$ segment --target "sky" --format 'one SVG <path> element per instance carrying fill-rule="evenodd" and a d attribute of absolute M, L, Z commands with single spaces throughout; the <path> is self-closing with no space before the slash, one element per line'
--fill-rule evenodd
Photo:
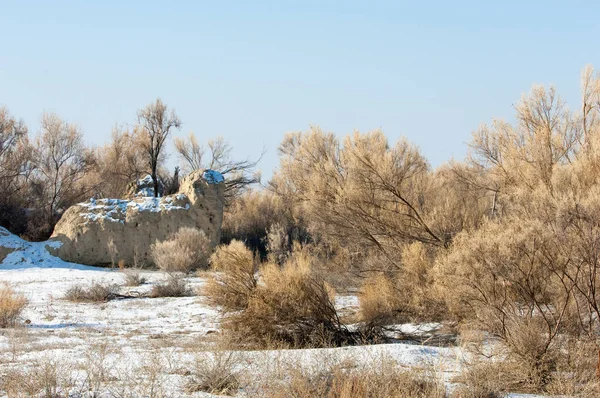
<path fill-rule="evenodd" d="M 259 165 L 266 180 L 278 165 L 277 148 L 286 132 L 307 130 L 311 124 L 340 135 L 381 128 L 393 144 L 402 135 L 419 146 L 434 168 L 452 158 L 463 159 L 473 130 L 495 118 L 512 120 L 514 103 L 535 84 L 554 85 L 572 109 L 579 106 L 579 76 L 586 63 L 600 67 L 600 3 L 577 1 L 328 1 L 52 1 L 0 1 L 0 102 L 14 115 L 25 120 L 33 134 L 37 133 L 42 112 L 53 112 L 82 128 L 87 144 L 101 145 L 109 140 L 113 125 L 134 125 L 137 110 L 159 97 L 182 119 L 182 128 L 173 136 L 185 136 L 193 131 L 201 142 L 221 135 L 233 146 L 235 159 L 257 158 L 264 148 L 266 152 Z"/>

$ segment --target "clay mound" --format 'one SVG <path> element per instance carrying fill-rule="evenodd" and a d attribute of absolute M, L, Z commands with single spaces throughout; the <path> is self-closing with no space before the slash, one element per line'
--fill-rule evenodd
<path fill-rule="evenodd" d="M 115 199 L 95 199 L 72 206 L 66 211 L 57 225 L 51 238 L 63 244 L 55 251 L 55 255 L 66 261 L 92 265 L 106 265 L 116 263 L 123 259 L 128 266 L 147 264 L 151 263 L 150 246 L 157 241 L 165 240 L 171 234 L 183 227 L 191 227 L 203 230 L 214 247 L 219 243 L 223 213 L 223 199 L 224 185 L 222 175 L 211 170 L 195 171 L 181 181 L 179 193 L 160 198 L 140 197 L 129 200 Z"/>

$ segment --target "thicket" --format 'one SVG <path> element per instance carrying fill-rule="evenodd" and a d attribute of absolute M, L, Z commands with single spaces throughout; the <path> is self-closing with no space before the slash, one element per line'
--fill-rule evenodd
<path fill-rule="evenodd" d="M 584 355 L 591 363 L 598 359 L 600 324 L 599 266 L 600 258 L 600 79 L 589 66 L 582 74 L 582 103 L 574 110 L 570 110 L 553 88 L 535 87 L 515 105 L 515 122 L 496 120 L 490 125 L 482 125 L 474 132 L 465 162 L 452 161 L 433 169 L 415 146 L 404 139 L 392 146 L 380 130 L 341 137 L 312 126 L 309 131 L 288 134 L 279 147 L 280 165 L 265 191 L 247 193 L 234 202 L 225 221 L 229 236 L 245 238 L 253 248 L 267 251 L 268 264 L 260 274 L 289 272 L 295 242 L 310 248 L 313 263 L 331 273 L 352 274 L 352 285 L 336 284 L 335 289 L 354 290 L 359 283 L 360 321 L 365 331 L 382 334 L 388 326 L 403 322 L 440 320 L 457 323 L 466 343 L 468 335 L 483 332 L 483 340 L 502 348 L 498 357 L 520 370 L 505 379 L 526 391 L 559 391 L 558 384 L 569 384 L 571 393 L 586 382 L 568 383 L 560 379 L 569 353 L 564 350 L 568 341 L 587 341 L 595 350 Z M 269 277 L 264 276 L 265 283 L 253 289 L 266 288 Z M 585 373 L 588 382 L 594 377 L 586 369 Z M 303 268 L 295 263 L 295 273 Z"/>
<path fill-rule="evenodd" d="M 44 113 L 41 118 L 39 131 L 33 136 L 24 122 L 13 116 L 5 106 L 0 106 L 0 219 L 0 225 L 29 240 L 47 240 L 64 211 L 73 204 L 91 198 L 122 198 L 127 194 L 132 183 L 150 173 L 157 185 L 159 179 L 164 184 L 166 194 L 177 192 L 180 175 L 180 166 L 171 172 L 165 168 L 165 160 L 169 155 L 163 147 L 172 130 L 180 127 L 180 121 L 175 112 L 158 99 L 138 111 L 136 123 L 131 130 L 115 126 L 108 144 L 98 147 L 85 146 L 82 128 L 52 113 Z M 190 141 L 176 140 L 176 149 L 181 161 L 181 165 L 187 172 L 200 168 L 212 168 L 227 176 L 225 192 L 228 202 L 245 192 L 248 186 L 259 181 L 260 176 L 254 171 L 257 161 L 236 161 L 231 158 L 231 146 L 221 138 L 208 140 L 207 149 L 201 146 L 192 134 Z M 195 157 L 189 158 L 190 151 L 194 153 Z"/>

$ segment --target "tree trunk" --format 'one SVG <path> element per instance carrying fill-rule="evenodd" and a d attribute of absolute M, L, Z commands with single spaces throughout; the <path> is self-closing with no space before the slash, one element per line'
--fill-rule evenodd
<path fill-rule="evenodd" d="M 158 191 L 158 186 L 159 186 L 157 177 L 156 172 L 156 168 L 153 168 L 151 176 L 153 181 L 154 189 L 154 196 L 155 198 L 158 197 L 159 192 Z"/>
<path fill-rule="evenodd" d="M 600 379 L 600 349 L 598 352 L 598 360 L 596 370 L 596 374 L 599 379 Z"/>

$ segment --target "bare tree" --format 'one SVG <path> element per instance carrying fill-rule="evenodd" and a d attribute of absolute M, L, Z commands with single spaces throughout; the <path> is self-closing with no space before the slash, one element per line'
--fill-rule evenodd
<path fill-rule="evenodd" d="M 159 193 L 159 186 L 157 173 L 161 152 L 166 139 L 173 128 L 180 129 L 181 121 L 173 109 L 169 114 L 168 108 L 159 98 L 155 102 L 148 105 L 143 109 L 139 110 L 137 114 L 138 120 L 138 128 L 146 138 L 143 142 L 144 148 L 148 157 L 148 164 L 151 171 L 151 175 L 154 185 L 154 196 L 157 197 Z"/>
<path fill-rule="evenodd" d="M 200 169 L 210 169 L 218 171 L 225 177 L 225 195 L 226 203 L 230 203 L 234 198 L 239 197 L 242 192 L 252 184 L 260 182 L 260 175 L 254 171 L 255 168 L 262 157 L 262 155 L 256 160 L 249 160 L 235 161 L 231 159 L 232 146 L 221 137 L 214 139 L 208 140 L 206 147 L 199 144 L 194 134 L 190 133 L 188 139 L 174 138 L 175 148 L 184 162 L 184 169 L 188 172 Z"/>
<path fill-rule="evenodd" d="M 92 161 L 90 154 L 84 146 L 82 134 L 78 126 L 63 121 L 56 114 L 43 114 L 41 126 L 41 135 L 36 139 L 34 151 L 35 183 L 39 188 L 41 199 L 50 227 L 54 224 L 59 209 L 67 207 L 90 191 L 82 182 Z"/>
<path fill-rule="evenodd" d="M 204 159 L 205 149 L 198 141 L 193 133 L 190 133 L 188 140 L 177 137 L 174 138 L 174 144 L 177 151 L 184 162 L 184 171 L 188 173 L 192 171 L 204 168 Z"/>
<path fill-rule="evenodd" d="M 25 175 L 29 169 L 28 164 L 30 146 L 27 137 L 28 129 L 22 120 L 18 120 L 13 117 L 5 107 L 0 107 L 0 188 L 3 193 L 1 199 L 6 199 L 23 187 L 22 183 L 16 181 L 21 177 Z"/>
<path fill-rule="evenodd" d="M 145 136 L 137 135 L 132 132 L 116 127 L 113 130 L 110 142 L 97 150 L 97 161 L 98 171 L 101 183 L 99 194 L 106 197 L 122 197 L 126 192 L 127 186 L 132 182 L 142 177 L 142 174 L 147 173 L 147 162 L 145 159 L 145 151 L 140 142 L 146 138 Z"/>

